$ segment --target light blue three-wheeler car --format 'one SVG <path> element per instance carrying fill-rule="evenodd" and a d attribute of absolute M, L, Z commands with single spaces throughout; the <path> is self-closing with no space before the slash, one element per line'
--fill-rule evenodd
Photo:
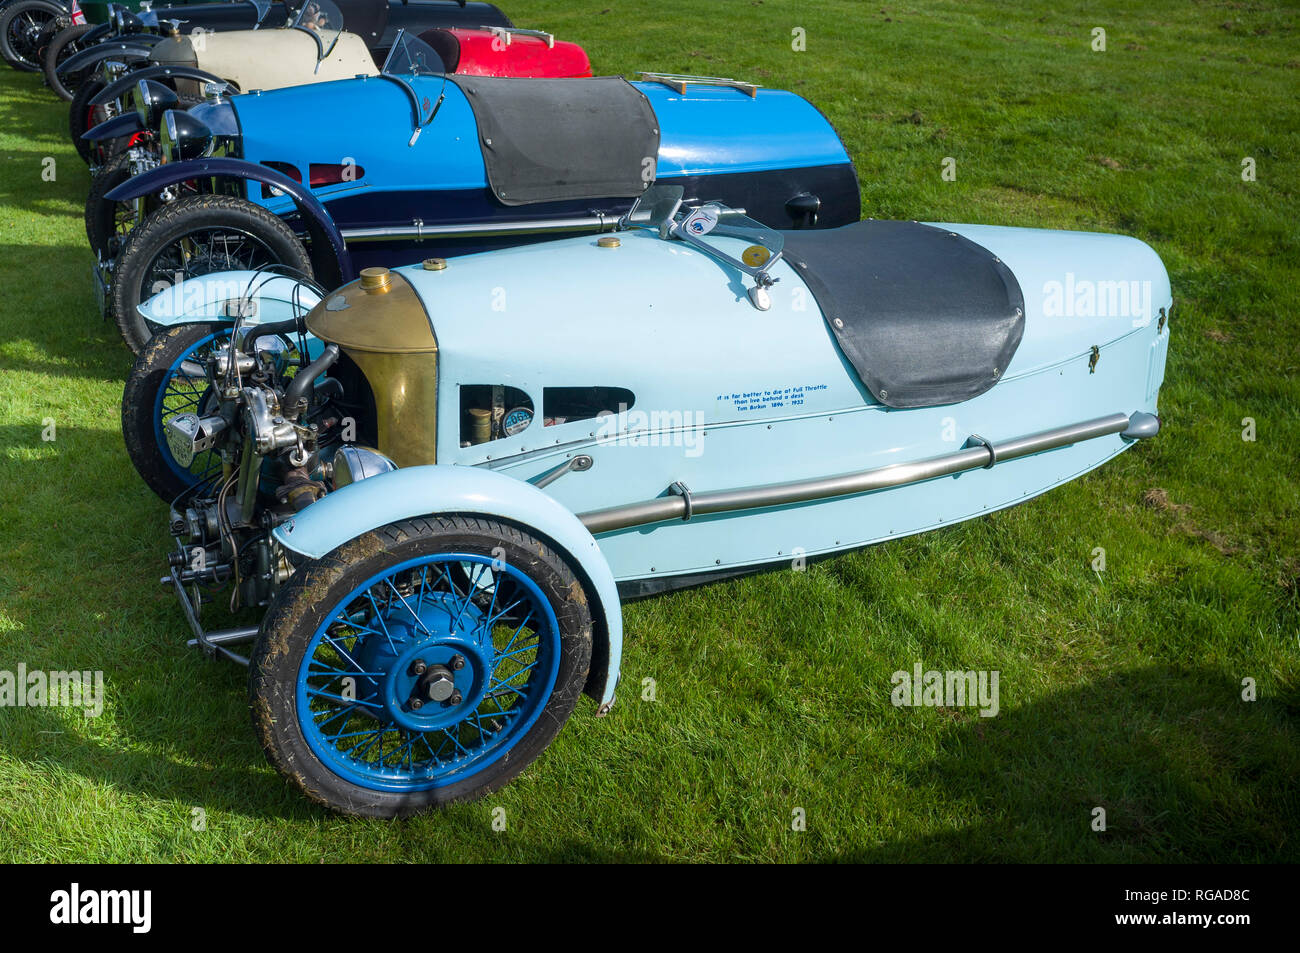
<path fill-rule="evenodd" d="M 162 369 L 189 381 L 190 409 L 166 415 L 168 451 L 182 466 L 206 455 L 211 471 L 172 503 L 174 550 L 169 575 L 200 648 L 249 663 L 252 721 L 271 761 L 310 798 L 343 812 L 391 817 L 483 794 L 509 781 L 543 751 L 586 691 L 604 714 L 614 702 L 623 640 L 620 600 L 882 542 L 1012 506 L 1087 472 L 1161 429 L 1156 407 L 1169 341 L 1170 284 L 1159 257 L 1142 242 L 1121 236 L 996 227 L 868 221 L 829 230 L 776 232 L 714 203 L 682 208 L 680 188 L 652 187 L 616 231 L 392 269 L 367 269 L 358 280 L 325 294 L 264 274 L 216 274 L 145 303 L 156 323 L 178 325 L 155 339 L 153 350 L 198 325 L 212 345 Z M 258 608 L 261 624 L 210 632 L 199 619 L 202 603 L 218 599 Z M 127 390 L 160 369 L 145 351 Z"/>

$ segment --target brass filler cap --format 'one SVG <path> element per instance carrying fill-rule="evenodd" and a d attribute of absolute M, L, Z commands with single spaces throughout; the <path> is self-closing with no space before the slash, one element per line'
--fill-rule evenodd
<path fill-rule="evenodd" d="M 360 284 L 362 289 L 371 294 L 379 294 L 386 293 L 389 289 L 391 281 L 391 274 L 389 269 L 385 267 L 367 267 L 360 272 Z"/>

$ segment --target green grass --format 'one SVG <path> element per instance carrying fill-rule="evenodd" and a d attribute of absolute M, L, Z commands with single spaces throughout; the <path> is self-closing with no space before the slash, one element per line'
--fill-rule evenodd
<path fill-rule="evenodd" d="M 814 565 L 629 605 L 622 700 L 606 720 L 585 700 L 554 746 L 516 782 L 490 799 L 401 823 L 355 822 L 315 809 L 290 791 L 265 763 L 248 724 L 242 669 L 206 662 L 185 648 L 186 628 L 173 598 L 157 584 L 167 543 L 165 510 L 135 477 L 121 446 L 117 408 L 130 357 L 95 313 L 81 213 L 89 177 L 66 140 L 65 109 L 30 75 L 0 72 L 0 668 L 103 669 L 108 703 L 98 720 L 64 709 L 0 709 L 0 859 L 33 861 L 854 860 L 1217 861 L 1298 859 L 1300 819 L 1300 440 L 1296 290 L 1299 286 L 1300 14 L 1279 3 L 1050 4 L 825 2 L 508 0 L 515 21 L 584 43 L 599 74 L 651 69 L 737 76 L 799 91 L 832 118 L 859 168 L 865 215 L 1129 232 L 1153 244 L 1169 267 L 1176 300 L 1161 436 L 1078 481 L 1010 512 Z M 890 674 L 920 661 L 927 668 L 998 669 L 1002 713 L 891 707 Z M 807 53 L 791 52 L 791 29 L 807 29 Z M 1089 49 L 1094 26 L 1107 29 L 1107 52 Z M 1094 806 L 1107 809 L 1107 831 L 1089 829 Z M 1244 156 L 1256 159 L 1258 182 L 1240 179 Z M 1088 566 L 1095 546 L 1107 549 L 1105 573 Z M 807 810 L 807 831 L 790 830 L 793 808 Z M 640 700 L 642 679 L 656 679 L 657 701 Z M 1259 438 L 1242 441 L 1242 417 L 1255 418 Z M 946 156 L 958 160 L 955 183 L 939 176 Z M 45 156 L 57 160 L 57 181 L 40 179 Z M 1258 701 L 1242 701 L 1242 679 L 1257 681 Z M 493 831 L 493 808 L 504 807 L 508 830 Z M 57 440 L 41 440 L 43 419 L 55 419 Z M 207 830 L 192 830 L 192 809 L 205 809 Z"/>

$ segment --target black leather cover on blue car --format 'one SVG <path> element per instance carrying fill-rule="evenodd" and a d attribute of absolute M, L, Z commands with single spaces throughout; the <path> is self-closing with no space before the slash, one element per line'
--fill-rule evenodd
<path fill-rule="evenodd" d="M 913 222 L 866 220 L 835 229 L 784 231 L 784 255 L 812 291 L 840 347 L 874 397 L 888 408 L 915 408 L 955 403 L 983 394 L 1001 378 L 1020 343 L 1024 328 L 1024 299 L 1013 273 L 990 250 L 953 232 Z"/>
<path fill-rule="evenodd" d="M 512 206 L 568 199 L 623 198 L 639 196 L 649 184 L 642 176 L 648 159 L 651 173 L 658 154 L 659 134 L 656 116 L 646 97 L 619 76 L 584 79 L 527 79 L 449 76 L 467 95 L 475 116 L 490 189 L 501 204 Z"/>

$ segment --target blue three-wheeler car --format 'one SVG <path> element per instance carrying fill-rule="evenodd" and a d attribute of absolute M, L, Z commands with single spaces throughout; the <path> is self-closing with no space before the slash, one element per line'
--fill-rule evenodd
<path fill-rule="evenodd" d="M 585 691 L 604 714 L 614 704 L 623 638 L 620 600 L 895 539 L 1013 506 L 1087 472 L 1161 429 L 1156 407 L 1169 343 L 1170 284 L 1159 257 L 1141 241 L 1119 236 L 1000 227 L 865 221 L 830 230 L 775 231 L 714 202 L 683 207 L 681 186 L 655 185 L 614 231 L 391 269 L 370 268 L 334 292 L 295 298 L 292 281 L 254 273 L 211 274 L 145 303 L 164 330 L 139 359 L 127 391 L 158 370 L 168 339 L 204 333 L 212 346 L 190 359 L 199 378 L 192 409 L 168 418 L 165 438 L 179 463 L 210 454 L 216 474 L 173 501 L 169 577 L 199 648 L 249 664 L 251 720 L 271 762 L 310 799 L 342 812 L 391 817 L 486 794 L 518 775 L 554 738 Z M 254 609 L 256 624 L 210 631 L 199 613 L 211 601 Z M 195 287 L 194 307 L 173 305 Z"/>
<path fill-rule="evenodd" d="M 691 199 L 720 201 L 774 227 L 836 227 L 859 218 L 859 191 L 854 167 L 833 127 L 815 107 L 795 94 L 736 82 L 653 76 L 631 84 L 618 77 L 552 80 L 464 76 L 445 73 L 439 56 L 416 37 L 402 37 L 380 76 L 212 99 L 187 111 L 162 109 L 164 92 L 143 87 L 138 92 L 139 123 L 160 126 L 161 163 L 143 150 L 92 195 L 87 217 L 100 223 L 97 274 L 105 303 L 134 351 L 153 331 L 137 307 L 163 287 L 211 271 L 289 265 L 331 287 L 351 279 L 366 265 L 405 263 L 507 246 L 570 233 L 610 230 L 651 180 L 682 185 Z M 358 118 L 344 122 L 319 122 L 318 111 Z"/>

